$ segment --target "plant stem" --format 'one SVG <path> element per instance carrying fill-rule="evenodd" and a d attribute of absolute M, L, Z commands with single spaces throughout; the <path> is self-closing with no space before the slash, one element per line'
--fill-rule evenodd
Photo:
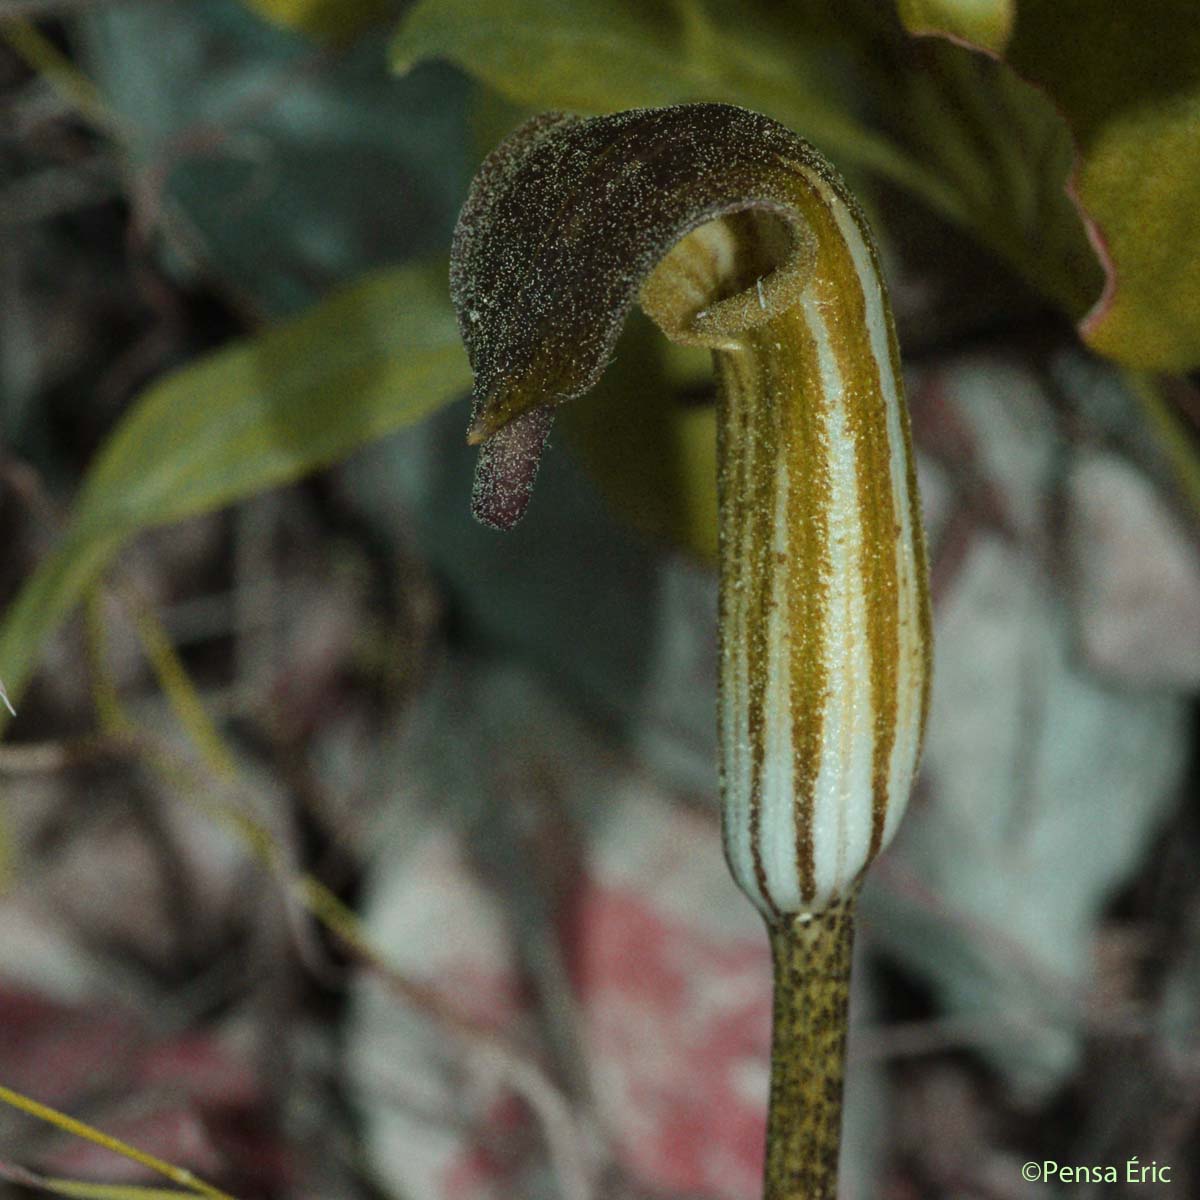
<path fill-rule="evenodd" d="M 132 1161 L 188 1190 L 188 1194 L 207 1197 L 211 1200 L 234 1200 L 230 1195 L 198 1178 L 191 1172 L 143 1151 L 63 1113 L 6 1087 L 0 1086 L 0 1102 Z"/>
<path fill-rule="evenodd" d="M 812 918 L 790 916 L 768 926 L 774 965 L 774 996 L 770 1097 L 764 1200 L 836 1200 L 846 1037 L 856 898 L 855 892 Z"/>

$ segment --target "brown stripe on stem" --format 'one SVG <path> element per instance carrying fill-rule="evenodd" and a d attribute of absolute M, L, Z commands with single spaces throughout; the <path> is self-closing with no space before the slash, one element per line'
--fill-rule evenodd
<path fill-rule="evenodd" d="M 713 352 L 718 378 L 718 507 L 721 524 L 719 656 L 724 663 L 726 654 L 744 656 L 744 695 L 750 755 L 749 838 L 755 881 L 771 915 L 780 914 L 768 882 L 762 851 L 763 775 L 766 752 L 766 678 L 768 618 L 775 574 L 763 557 L 769 546 L 773 511 L 773 475 L 777 457 L 782 408 L 762 402 L 769 391 L 764 360 L 760 354 L 741 352 L 733 353 Z M 718 674 L 719 710 L 724 715 L 729 671 L 723 668 Z M 736 730 L 724 730 L 723 739 L 736 737 Z"/>
<path fill-rule="evenodd" d="M 793 541 L 786 565 L 789 612 L 791 619 L 790 670 L 795 701 L 792 712 L 793 759 L 791 769 L 795 792 L 794 818 L 801 900 L 809 904 L 815 895 L 814 800 L 824 734 L 825 701 L 831 683 L 824 647 L 829 622 L 828 601 L 831 571 L 828 550 L 832 494 L 825 420 L 831 400 L 821 384 L 817 345 L 798 305 L 777 322 L 774 358 L 777 377 L 776 402 L 787 405 L 792 431 L 789 460 L 788 523 Z"/>
<path fill-rule="evenodd" d="M 890 442 L 881 371 L 891 366 L 880 362 L 874 352 L 867 323 L 865 285 L 846 240 L 829 209 L 823 207 L 809 216 L 818 242 L 820 267 L 812 280 L 819 304 L 838 314 L 831 323 L 832 349 L 843 384 L 848 428 L 857 461 L 858 512 L 861 530 L 860 589 L 866 601 L 872 723 L 872 825 L 869 857 L 873 859 L 881 847 L 887 811 L 891 757 L 896 735 L 897 675 L 899 653 L 897 543 L 897 529 L 891 469 L 896 450 Z"/>
<path fill-rule="evenodd" d="M 766 693 L 772 654 L 786 656 L 789 674 L 796 864 L 801 898 L 810 901 L 814 893 L 813 800 L 823 732 L 823 698 L 829 685 L 823 648 L 829 567 L 826 550 L 831 492 L 823 422 L 824 399 L 814 340 L 799 309 L 793 308 L 746 334 L 740 352 L 714 354 L 724 406 L 718 425 L 722 517 L 740 532 L 729 537 L 738 549 L 721 559 L 722 612 L 737 606 L 754 612 L 757 629 L 749 637 L 750 675 L 761 683 L 752 699 L 751 720 L 755 793 L 751 802 L 752 847 L 758 883 L 769 903 L 774 903 L 763 872 L 760 821 Z M 787 549 L 782 555 L 775 545 L 774 528 L 781 465 L 786 475 Z M 777 604 L 785 610 L 787 629 L 786 643 L 773 647 L 768 636 L 770 609 Z M 721 687 L 729 686 L 722 671 Z"/>

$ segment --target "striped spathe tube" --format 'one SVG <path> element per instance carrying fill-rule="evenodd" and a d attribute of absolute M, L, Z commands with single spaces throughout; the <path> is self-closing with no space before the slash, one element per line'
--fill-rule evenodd
<path fill-rule="evenodd" d="M 765 1191 L 768 1200 L 834 1200 L 836 1185 L 854 906 L 862 874 L 896 831 L 917 766 L 928 704 L 931 640 L 924 545 L 896 338 L 875 246 L 864 217 L 835 171 L 805 141 L 766 117 L 726 105 L 695 104 L 588 119 L 548 113 L 523 125 L 484 162 L 459 219 L 452 252 L 451 290 L 476 381 L 469 440 L 481 446 L 473 503 L 479 519 L 506 529 L 524 514 L 556 407 L 591 388 L 609 360 L 626 313 L 636 301 L 674 341 L 710 347 L 718 382 L 719 644 L 718 726 L 725 851 L 735 880 L 766 919 L 776 973 Z"/>
<path fill-rule="evenodd" d="M 741 335 L 739 349 L 716 354 L 722 409 L 719 425 L 721 553 L 720 745 L 726 853 L 737 882 L 765 916 L 817 911 L 854 887 L 863 870 L 890 839 L 907 802 L 920 748 L 928 695 L 931 641 L 922 531 L 895 336 L 874 247 L 860 213 L 828 173 L 813 171 L 801 209 L 817 244 L 803 289 L 791 307 Z"/>

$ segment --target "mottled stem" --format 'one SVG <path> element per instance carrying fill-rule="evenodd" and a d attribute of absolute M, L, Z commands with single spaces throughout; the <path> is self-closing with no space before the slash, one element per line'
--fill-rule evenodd
<path fill-rule="evenodd" d="M 789 916 L 769 927 L 774 967 L 774 999 L 770 1099 L 764 1189 L 765 1200 L 836 1200 L 846 1037 L 856 896 L 852 895 L 812 918 Z"/>

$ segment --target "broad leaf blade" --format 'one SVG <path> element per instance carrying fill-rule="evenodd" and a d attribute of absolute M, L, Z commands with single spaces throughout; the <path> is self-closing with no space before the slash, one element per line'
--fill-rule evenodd
<path fill-rule="evenodd" d="M 603 112 L 628 107 L 632 93 L 639 93 L 644 106 L 661 105 L 677 100 L 679 89 L 704 89 L 713 85 L 712 69 L 685 50 L 678 21 L 661 5 L 619 2 L 562 4 L 561 0 L 520 0 L 513 4 L 480 5 L 472 0 L 421 0 L 406 14 L 392 48 L 392 66 L 402 73 L 426 58 L 446 58 L 519 103 Z"/>
<path fill-rule="evenodd" d="M 135 404 L 108 441 L 84 483 L 67 536 L 26 585 L 0 626 L 0 672 L 15 700 L 34 667 L 44 641 L 101 573 L 122 542 L 139 530 L 213 510 L 342 459 L 360 446 L 416 421 L 470 389 L 470 374 L 448 298 L 443 264 L 387 269 L 343 290 L 305 314 L 248 341 L 220 351 L 152 385 Z"/>
<path fill-rule="evenodd" d="M 319 41 L 328 41 L 336 44 L 350 41 L 387 13 L 390 6 L 389 0 L 243 0 L 246 6 L 269 21 Z"/>
<path fill-rule="evenodd" d="M 1020 73 L 1046 89 L 1065 114 L 1079 149 L 1074 190 L 1083 213 L 1092 222 L 1109 278 L 1103 297 L 1081 325 L 1084 337 L 1094 349 L 1136 367 L 1187 370 L 1200 364 L 1200 22 L 1191 0 L 1120 0 L 1098 7 L 1080 0 L 1021 0 L 1008 59 Z"/>
<path fill-rule="evenodd" d="M 333 295 L 316 308 L 246 343 L 221 351 L 151 386 L 115 431 L 85 481 L 77 509 L 77 521 L 115 523 L 126 530 L 171 521 L 216 508 L 340 459 L 357 447 L 424 416 L 469 386 L 469 373 L 448 299 L 445 267 L 436 265 L 382 271 Z"/>
<path fill-rule="evenodd" d="M 1002 54 L 1012 31 L 1015 0 L 897 0 L 899 15 L 908 31 L 915 34 L 940 34 L 997 54 Z"/>
<path fill-rule="evenodd" d="M 1093 349 L 1136 368 L 1185 371 L 1200 364 L 1200 28 L 1192 0 L 1114 0 L 1099 6 L 1088 0 L 1016 0 L 1014 25 L 1003 58 L 1019 75 L 1043 91 L 1063 116 L 1073 138 L 1076 157 L 1070 190 L 1106 273 L 1104 288 L 1079 327 Z M 912 29 L 911 10 L 921 10 L 920 30 L 963 41 L 960 17 L 975 6 L 963 0 L 899 0 L 901 14 Z M 979 37 L 977 44 L 994 53 L 1002 47 Z"/>
<path fill-rule="evenodd" d="M 1008 64 L 942 39 L 930 39 L 901 48 L 901 53 L 879 68 L 883 85 L 878 94 L 881 107 L 891 101 L 889 121 L 903 143 L 961 198 L 962 224 L 1044 295 L 1075 320 L 1088 310 L 1103 286 L 1103 274 L 1077 209 L 1065 192 L 1074 153 L 1069 131 L 1045 92 L 1019 77 Z"/>
<path fill-rule="evenodd" d="M 690 0 L 517 0 L 481 5 L 475 0 L 418 0 L 402 19 L 392 45 L 392 66 L 401 73 L 428 59 L 446 59 L 520 106 L 597 114 L 705 100 L 737 104 L 771 116 L 809 138 L 838 161 L 878 169 L 900 182 L 930 193 L 935 205 L 948 203 L 925 173 L 893 144 L 866 128 L 849 108 L 837 74 L 836 57 L 825 53 L 823 45 L 799 37 L 789 14 L 764 16 L 753 6 L 723 8 Z"/>

